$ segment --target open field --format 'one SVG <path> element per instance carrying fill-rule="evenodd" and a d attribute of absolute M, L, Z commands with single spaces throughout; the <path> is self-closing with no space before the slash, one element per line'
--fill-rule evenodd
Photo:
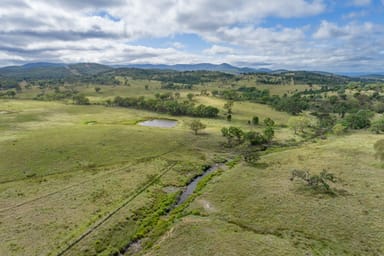
<path fill-rule="evenodd" d="M 289 114 L 283 112 L 277 111 L 273 109 L 269 106 L 261 104 L 246 102 L 235 102 L 233 108 L 233 112 L 231 125 L 235 125 L 242 126 L 247 123 L 247 121 L 252 119 L 253 116 L 258 116 L 261 122 L 266 118 L 271 118 L 275 121 L 277 125 L 286 124 L 290 116 Z M 214 106 L 220 109 L 223 109 L 223 105 L 227 102 L 225 100 L 217 98 L 200 96 L 196 98 L 197 102 L 208 105 Z"/>
<path fill-rule="evenodd" d="M 164 235 L 147 255 L 169 255 L 176 251 L 181 255 L 332 255 L 384 255 L 384 205 L 382 201 L 384 173 L 373 156 L 373 143 L 382 136 L 359 133 L 341 137 L 333 137 L 325 141 L 303 145 L 302 147 L 265 155 L 260 161 L 265 164 L 265 168 L 253 168 L 243 164 L 227 171 L 208 185 L 202 194 L 189 207 L 194 214 L 183 218 L 170 230 Z M 315 193 L 307 188 L 299 181 L 289 181 L 290 173 L 292 169 L 305 169 L 313 173 L 317 173 L 324 169 L 335 174 L 339 181 L 335 185 L 339 192 L 339 196 L 333 196 Z"/>
<path fill-rule="evenodd" d="M 177 127 L 170 129 L 144 127 L 136 125 L 137 121 L 160 116 L 149 112 L 99 106 L 74 106 L 60 103 L 12 100 L 2 100 L 0 104 L 0 108 L 3 112 L 0 116 L 1 129 L 0 152 L 0 203 L 1 243 L 0 255 L 45 255 L 60 251 L 64 244 L 76 238 L 112 211 L 120 206 L 138 190 L 166 170 L 168 174 L 162 177 L 160 188 L 170 186 L 182 186 L 190 179 L 202 170 L 198 166 L 208 163 L 216 150 L 221 148 L 217 142 L 220 135 L 207 130 L 204 136 L 195 136 L 186 126 L 182 117 Z M 127 206 L 126 211 L 131 212 L 153 196 L 144 191 L 139 202 L 133 201 Z M 108 223 L 114 226 L 113 218 Z M 80 255 L 75 250 L 72 255 Z M 89 248 L 83 244 L 81 248 Z"/>
<path fill-rule="evenodd" d="M 77 84 L 60 86 L 61 92 L 68 90 L 78 91 L 90 99 L 90 105 L 73 105 L 71 96 L 59 101 L 43 101 L 31 100 L 40 93 L 55 94 L 58 90 L 51 86 L 25 88 L 12 99 L 0 99 L 0 241 L 0 255 L 115 255 L 119 254 L 173 255 L 384 255 L 384 205 L 382 200 L 384 175 L 381 163 L 374 158 L 373 144 L 382 137 L 365 131 L 351 130 L 340 137 L 332 134 L 330 129 L 322 136 L 315 135 L 311 127 L 305 127 L 307 132 L 296 136 L 287 124 L 292 115 L 266 105 L 244 101 L 235 101 L 232 110 L 232 120 L 227 122 L 224 105 L 227 101 L 209 94 L 214 90 L 227 90 L 242 86 L 253 86 L 281 96 L 308 89 L 309 85 L 272 85 L 258 84 L 254 79 L 234 81 L 218 81 L 195 85 L 191 90 L 163 90 L 159 81 L 141 80 L 128 80 L 128 84 L 115 86 Z M 103 104 L 115 97 L 155 97 L 156 93 L 170 93 L 181 102 L 186 101 L 219 108 L 218 118 L 199 118 L 207 127 L 195 136 L 188 125 L 197 118 L 156 113 L 129 108 L 120 108 L 113 104 Z M 245 132 L 252 131 L 263 133 L 267 126 L 262 121 L 269 117 L 275 121 L 273 141 L 264 142 L 270 149 L 257 153 L 260 158 L 254 167 L 245 163 L 244 151 L 260 149 L 250 147 L 248 141 L 239 146 L 228 143 L 221 133 L 222 127 L 237 126 Z M 334 186 L 337 196 L 314 192 L 297 180 L 289 181 L 292 169 L 304 169 L 317 174 L 324 170 L 334 173 L 339 180 Z M 177 208 L 173 205 L 183 188 L 206 167 L 222 160 L 229 160 L 228 168 L 199 185 L 201 190 L 193 195 L 187 203 Z M 155 118 L 174 119 L 178 121 L 176 127 L 169 129 L 139 126 L 138 122 Z M 247 122 L 257 115 L 261 124 L 252 126 Z M 209 95 L 202 96 L 201 90 L 207 90 Z M 377 114 L 372 120 L 379 120 L 382 114 Z M 193 93 L 193 100 L 186 96 Z M 349 97 L 355 97 L 348 91 Z"/>

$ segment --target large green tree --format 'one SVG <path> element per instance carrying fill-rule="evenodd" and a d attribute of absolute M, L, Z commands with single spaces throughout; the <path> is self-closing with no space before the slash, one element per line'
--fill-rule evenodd
<path fill-rule="evenodd" d="M 308 117 L 304 116 L 293 116 L 295 117 L 291 117 L 288 121 L 288 126 L 293 130 L 296 135 L 299 130 L 302 133 L 304 133 L 304 129 L 309 127 L 311 123 L 311 121 Z"/>
<path fill-rule="evenodd" d="M 190 124 L 189 126 L 192 131 L 194 131 L 195 135 L 196 135 L 199 133 L 197 132 L 206 128 L 206 125 L 204 124 L 199 120 L 193 120 Z"/>

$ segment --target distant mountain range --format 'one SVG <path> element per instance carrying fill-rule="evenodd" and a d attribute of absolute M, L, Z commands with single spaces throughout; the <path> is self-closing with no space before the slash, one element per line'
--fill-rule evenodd
<path fill-rule="evenodd" d="M 173 65 L 157 64 L 138 64 L 116 65 L 111 66 L 94 63 L 82 63 L 72 64 L 58 63 L 39 62 L 35 63 L 31 63 L 20 66 L 11 66 L 0 68 L 0 77 L 11 79 L 50 79 L 65 78 L 73 76 L 95 75 L 102 72 L 110 71 L 115 69 L 128 68 L 151 70 L 158 70 L 187 71 L 215 71 L 233 74 L 250 73 L 258 73 L 281 74 L 289 72 L 305 72 L 325 76 L 346 76 L 354 78 L 384 80 L 384 72 L 379 72 L 374 74 L 362 73 L 332 73 L 317 71 L 294 71 L 282 70 L 258 69 L 246 67 L 237 67 L 226 63 L 218 64 L 205 63 L 195 64 L 177 64 Z"/>
<path fill-rule="evenodd" d="M 143 69 L 157 69 L 164 70 L 187 71 L 218 71 L 222 72 L 238 74 L 243 73 L 256 73 L 265 72 L 267 73 L 273 71 L 269 69 L 257 69 L 245 67 L 238 67 L 225 63 L 219 64 L 203 63 L 198 64 L 177 64 L 173 65 L 159 64 L 138 64 L 118 65 L 114 67 L 136 68 Z"/>
<path fill-rule="evenodd" d="M 356 77 L 366 79 L 379 79 L 383 80 L 384 78 L 384 72 L 376 72 L 372 73 L 362 72 L 342 72 L 340 73 L 336 73 L 338 74 L 351 77 Z"/>
<path fill-rule="evenodd" d="M 94 63 L 63 64 L 61 63 L 49 63 L 42 62 L 38 63 L 31 63 L 20 66 L 11 66 L 0 68 L 0 77 L 12 79 L 18 79 L 22 78 L 29 79 L 49 79 L 66 78 L 70 76 L 95 75 L 101 72 L 112 70 L 113 68 L 108 66 Z"/>

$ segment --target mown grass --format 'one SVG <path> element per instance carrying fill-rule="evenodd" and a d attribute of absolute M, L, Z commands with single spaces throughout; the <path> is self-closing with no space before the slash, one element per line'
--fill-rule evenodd
<path fill-rule="evenodd" d="M 381 136 L 359 133 L 320 142 L 307 144 L 297 148 L 263 156 L 260 161 L 265 164 L 263 169 L 238 164 L 234 169 L 227 171 L 208 185 L 204 193 L 192 203 L 190 210 L 205 217 L 188 216 L 184 218 L 164 235 L 147 255 L 168 255 L 175 251 L 182 255 L 335 255 L 382 255 L 384 251 L 384 215 L 382 210 L 384 206 L 382 199 L 384 189 L 381 185 L 384 179 L 384 174 L 381 169 L 376 168 L 376 161 L 373 156 L 372 144 Z M 337 197 L 314 192 L 299 181 L 291 182 L 289 178 L 292 169 L 305 169 L 317 174 L 324 169 L 335 174 L 338 180 L 334 188 L 340 193 Z"/>

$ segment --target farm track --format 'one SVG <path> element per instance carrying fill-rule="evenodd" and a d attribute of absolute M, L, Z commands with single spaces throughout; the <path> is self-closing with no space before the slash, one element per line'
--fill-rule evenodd
<path fill-rule="evenodd" d="M 88 180 L 71 185 L 55 191 L 49 193 L 29 200 L 9 207 L 0 209 L 0 213 L 15 209 L 46 198 L 55 195 L 59 193 L 75 187 L 89 183 L 93 181 L 112 174 L 120 172 L 129 170 L 130 167 L 125 166 L 105 173 L 92 179 L 88 179 Z M 174 149 L 152 157 L 147 157 L 138 159 L 134 161 L 133 161 L 131 165 L 134 165 L 138 163 L 143 162 L 143 160 L 149 161 L 153 159 L 160 158 L 166 155 L 175 151 L 177 149 Z M 38 177 L 40 178 L 45 177 L 47 176 L 41 176 L 43 177 Z M 128 165 L 128 163 L 125 164 Z M 58 174 L 57 172 L 56 175 Z M 16 180 L 19 181 L 21 180 Z"/>
<path fill-rule="evenodd" d="M 162 177 L 166 174 L 178 163 L 177 161 L 173 161 L 171 164 L 163 169 L 160 174 L 159 174 L 150 181 L 147 184 L 140 188 L 135 192 L 123 203 L 118 207 L 116 208 L 111 212 L 90 228 L 78 237 L 78 238 L 71 242 L 67 245 L 58 253 L 55 255 L 60 256 L 65 255 L 69 250 L 85 238 L 99 227 L 101 226 L 128 204 L 144 192 L 150 187 L 154 184 Z"/>

